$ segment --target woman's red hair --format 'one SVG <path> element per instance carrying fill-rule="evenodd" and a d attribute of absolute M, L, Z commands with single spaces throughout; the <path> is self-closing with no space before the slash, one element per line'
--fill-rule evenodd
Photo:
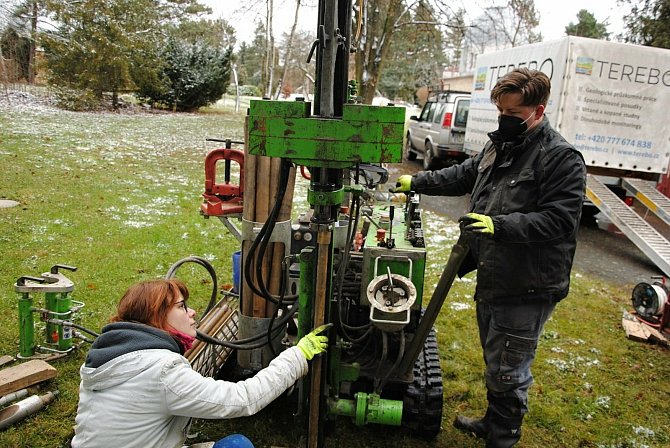
<path fill-rule="evenodd" d="M 179 299 L 188 300 L 189 294 L 185 285 L 181 280 L 175 279 L 166 280 L 161 279 L 140 282 L 131 286 L 122 297 L 118 305 L 116 315 L 112 316 L 111 322 L 120 322 L 124 321 L 141 323 L 168 331 L 167 314 L 170 309 Z"/>

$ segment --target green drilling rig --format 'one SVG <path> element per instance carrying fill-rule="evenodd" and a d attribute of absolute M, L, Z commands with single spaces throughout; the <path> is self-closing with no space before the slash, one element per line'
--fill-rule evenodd
<path fill-rule="evenodd" d="M 372 424 L 405 426 L 425 437 L 433 437 L 440 431 L 443 401 L 442 377 L 433 325 L 466 251 L 458 242 L 427 307 L 423 300 L 426 253 L 419 198 L 411 193 L 399 200 L 379 186 L 387 181 L 386 163 L 402 163 L 405 108 L 361 105 L 352 101 L 352 83 L 347 79 L 351 46 L 352 0 L 319 1 L 317 39 L 309 56 L 316 59 L 315 102 L 257 100 L 250 103 L 245 132 L 246 154 L 231 148 L 231 141 L 210 159 L 203 215 L 220 217 L 231 228 L 230 217 L 241 217 L 241 259 L 240 304 L 238 340 L 257 343 L 238 348 L 237 361 L 242 368 L 256 371 L 266 366 L 282 347 L 282 340 L 302 337 L 314 327 L 330 323 L 328 352 L 312 361 L 309 374 L 299 386 L 297 413 L 306 417 L 308 448 L 322 447 L 326 436 L 325 422 L 346 415 L 358 425 Z M 309 172 L 308 210 L 291 222 L 293 186 L 296 168 Z M 215 183 L 212 168 L 217 160 L 226 160 L 226 183 L 232 160 L 240 165 L 240 187 Z"/>

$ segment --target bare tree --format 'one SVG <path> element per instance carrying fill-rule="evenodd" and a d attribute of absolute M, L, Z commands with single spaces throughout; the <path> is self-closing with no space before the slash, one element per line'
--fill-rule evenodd
<path fill-rule="evenodd" d="M 539 24 L 539 15 L 535 8 L 534 0 L 508 0 L 506 6 L 493 6 L 485 8 L 484 15 L 487 20 L 487 25 L 492 32 L 492 36 L 497 47 L 514 47 L 519 45 L 541 41 L 541 35 L 534 32 L 534 30 Z"/>
<path fill-rule="evenodd" d="M 399 20 L 407 10 L 402 0 L 369 0 L 354 6 L 354 17 L 355 23 L 353 29 L 360 30 L 360 35 L 354 34 L 354 43 L 356 44 L 355 63 L 356 78 L 359 82 L 359 93 L 364 103 L 371 104 L 376 92 L 379 77 L 383 69 L 383 65 L 388 53 L 392 37 Z"/>
<path fill-rule="evenodd" d="M 276 60 L 275 56 L 274 37 L 274 0 L 251 0 L 246 2 L 236 10 L 236 14 L 245 14 L 252 13 L 265 24 L 265 37 L 264 41 L 265 45 L 263 62 L 262 67 L 262 84 L 265 97 L 272 97 L 273 82 L 274 84 L 273 76 Z"/>
<path fill-rule="evenodd" d="M 488 0 L 491 6 L 485 8 L 483 14 L 475 18 L 465 32 L 460 69 L 461 72 L 466 72 L 474 68 L 476 56 L 483 53 L 526 44 L 541 41 L 542 37 L 541 33 L 536 33 L 535 29 L 539 24 L 539 15 L 532 0 L 508 0 L 506 6 L 494 6 L 495 0 Z"/>
<path fill-rule="evenodd" d="M 274 4 L 274 0 L 266 0 L 266 55 L 264 68 L 267 82 L 265 92 L 265 97 L 271 97 L 273 84 L 273 76 L 275 63 L 274 54 L 275 56 L 273 28 Z"/>
<path fill-rule="evenodd" d="M 355 45 L 356 78 L 359 82 L 360 92 L 364 102 L 370 104 L 375 94 L 379 80 L 383 72 L 385 61 L 388 57 L 394 34 L 401 28 L 409 27 L 420 32 L 420 26 L 434 26 L 439 28 L 443 33 L 450 28 L 463 26 L 452 20 L 457 14 L 450 6 L 453 2 L 446 0 L 367 0 L 365 1 L 354 1 L 353 45 Z M 428 20 L 420 14 L 413 14 L 416 10 L 425 9 L 426 5 L 430 5 L 430 9 L 434 11 L 432 18 Z"/>
<path fill-rule="evenodd" d="M 279 95 L 282 91 L 287 76 L 289 61 L 291 57 L 294 36 L 296 31 L 300 7 L 301 5 L 301 0 L 296 0 L 296 5 L 293 23 L 287 40 L 283 60 L 284 61 L 281 78 L 280 78 L 275 99 L 277 99 Z"/>

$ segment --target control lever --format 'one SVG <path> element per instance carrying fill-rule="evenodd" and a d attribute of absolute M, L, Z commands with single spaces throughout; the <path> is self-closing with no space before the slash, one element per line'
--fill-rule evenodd
<path fill-rule="evenodd" d="M 394 214 L 395 206 L 390 206 L 389 211 L 389 222 L 390 220 L 389 229 L 389 235 L 386 241 L 386 246 L 389 250 L 395 247 L 395 243 L 394 239 L 392 235 L 393 227 Z"/>

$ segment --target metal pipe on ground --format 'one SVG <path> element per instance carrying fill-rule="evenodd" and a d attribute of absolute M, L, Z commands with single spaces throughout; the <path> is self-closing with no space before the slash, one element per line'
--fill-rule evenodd
<path fill-rule="evenodd" d="M 41 396 L 37 395 L 33 395 L 19 402 L 0 411 L 0 430 L 3 430 L 29 416 L 36 413 L 50 403 L 54 401 L 59 392 L 57 390 Z"/>

